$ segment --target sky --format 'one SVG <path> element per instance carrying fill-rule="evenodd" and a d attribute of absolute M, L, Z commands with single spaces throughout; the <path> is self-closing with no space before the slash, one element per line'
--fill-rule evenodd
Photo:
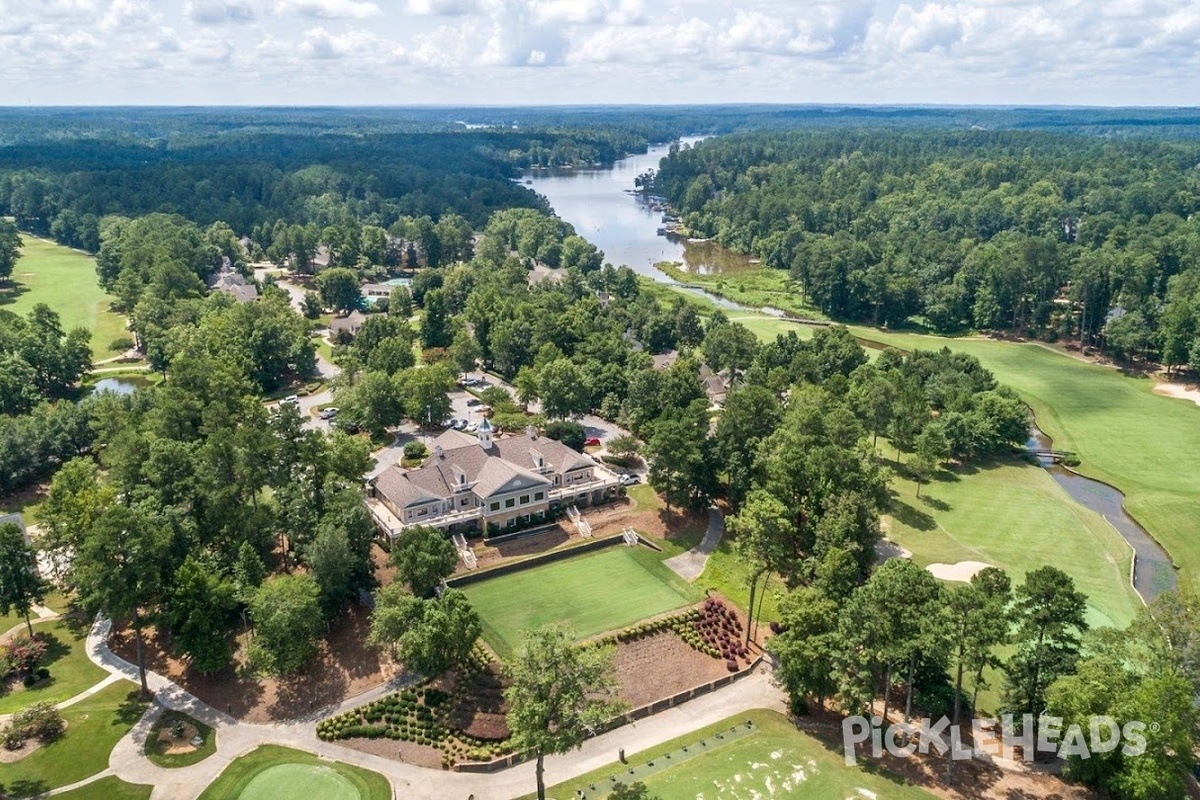
<path fill-rule="evenodd" d="M 736 102 L 906 104 L 1200 105 L 1200 4 L 1194 0 L 973 0 L 969 2 L 901 2 L 891 0 L 343 0 L 0 0 L 0 105 L 494 105 Z"/>

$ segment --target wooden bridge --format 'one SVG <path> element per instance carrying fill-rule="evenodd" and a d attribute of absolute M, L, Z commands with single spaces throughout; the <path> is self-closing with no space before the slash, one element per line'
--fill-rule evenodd
<path fill-rule="evenodd" d="M 1056 463 L 1060 462 L 1069 457 L 1075 456 L 1074 451 L 1062 451 L 1050 449 L 1032 448 L 1026 448 L 1025 452 L 1039 459 L 1045 459 Z"/>

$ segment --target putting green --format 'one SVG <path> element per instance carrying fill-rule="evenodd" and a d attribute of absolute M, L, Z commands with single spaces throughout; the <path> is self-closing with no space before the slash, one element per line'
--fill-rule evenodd
<path fill-rule="evenodd" d="M 276 800 L 283 798 L 313 797 L 323 800 L 360 800 L 361 796 L 355 785 L 331 767 L 315 765 L 293 764 L 280 764 L 269 768 L 255 776 L 239 795 L 239 800 Z"/>
<path fill-rule="evenodd" d="M 634 548 L 618 545 L 606 549 L 488 579 L 462 588 L 482 617 L 484 639 L 503 656 L 520 647 L 526 631 L 552 623 L 564 623 L 580 638 L 611 630 L 690 604 L 702 598 L 702 594 L 661 563 L 661 555 L 641 546 Z"/>

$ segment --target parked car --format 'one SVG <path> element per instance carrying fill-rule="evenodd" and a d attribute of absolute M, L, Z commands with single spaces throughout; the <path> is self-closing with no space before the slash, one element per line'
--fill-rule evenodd
<path fill-rule="evenodd" d="M 335 418 L 339 411 L 338 407 L 327 407 L 319 412 L 318 417 L 323 420 L 329 420 Z"/>
<path fill-rule="evenodd" d="M 586 439 L 585 443 L 585 447 L 597 446 L 601 446 L 601 440 L 597 437 L 591 437 Z"/>
<path fill-rule="evenodd" d="M 477 431 L 479 427 L 479 422 L 471 422 L 466 425 L 464 430 L 467 432 L 473 433 Z"/>
<path fill-rule="evenodd" d="M 454 419 L 452 427 L 455 429 L 461 431 L 465 430 L 468 426 L 468 420 L 464 419 Z"/>
<path fill-rule="evenodd" d="M 471 396 L 466 402 L 467 407 L 475 407 L 481 405 L 482 401 L 477 398 Z"/>
<path fill-rule="evenodd" d="M 471 387 L 476 386 L 480 384 L 479 380 L 473 377 L 468 376 L 463 378 L 460 382 L 461 385 L 465 387 Z"/>
<path fill-rule="evenodd" d="M 635 473 L 624 473 L 619 476 L 619 482 L 621 485 L 628 486 L 636 484 L 640 482 L 640 477 Z"/>
<path fill-rule="evenodd" d="M 299 399 L 297 395 L 289 395 L 281 400 L 280 403 L 281 405 L 285 404 L 298 405 L 299 403 Z"/>

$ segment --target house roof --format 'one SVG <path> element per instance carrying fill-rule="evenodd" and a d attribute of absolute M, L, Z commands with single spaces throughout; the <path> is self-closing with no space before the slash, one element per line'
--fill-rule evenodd
<path fill-rule="evenodd" d="M 404 471 L 396 466 L 392 466 L 381 473 L 375 480 L 375 486 L 377 491 L 383 494 L 398 507 L 402 508 L 437 501 L 439 497 L 422 489 L 412 482 Z"/>
<path fill-rule="evenodd" d="M 355 333 L 367 318 L 362 312 L 356 310 L 347 316 L 335 318 L 330 323 L 329 328 L 331 332 L 347 331 L 351 333 Z"/>
<path fill-rule="evenodd" d="M 419 469 L 407 470 L 392 465 L 373 481 L 377 491 L 401 508 L 453 496 L 463 479 L 477 497 L 484 498 L 521 488 L 548 487 L 554 482 L 543 471 L 551 475 L 594 466 L 590 459 L 555 440 L 529 433 L 493 440 L 492 447 L 485 450 L 473 436 L 451 429 L 438 436 L 432 444 L 434 452 Z M 541 457 L 544 467 L 540 470 L 537 457 Z"/>

